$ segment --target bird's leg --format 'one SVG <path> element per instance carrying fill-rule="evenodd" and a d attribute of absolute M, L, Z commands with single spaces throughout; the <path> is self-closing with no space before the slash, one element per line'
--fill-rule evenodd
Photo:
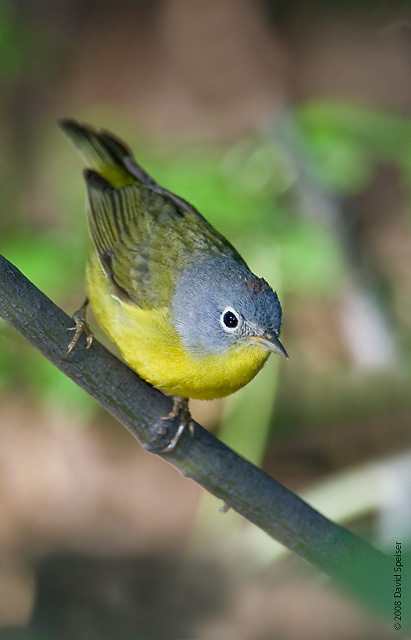
<path fill-rule="evenodd" d="M 82 334 L 85 333 L 87 342 L 86 349 L 90 348 L 93 342 L 94 336 L 88 325 L 86 318 L 87 309 L 89 302 L 87 297 L 82 305 L 73 315 L 73 320 L 76 325 L 67 329 L 70 331 L 75 331 L 74 337 L 70 342 L 64 355 L 63 354 L 63 359 L 67 358 L 76 346 Z"/>
<path fill-rule="evenodd" d="M 172 420 L 177 417 L 179 418 L 179 424 L 175 434 L 168 444 L 162 450 L 162 452 L 171 452 L 175 447 L 179 441 L 185 429 L 189 430 L 191 436 L 194 436 L 194 425 L 188 405 L 188 399 L 174 394 L 173 399 L 173 407 L 171 411 L 168 415 L 161 418 L 161 420 Z"/>

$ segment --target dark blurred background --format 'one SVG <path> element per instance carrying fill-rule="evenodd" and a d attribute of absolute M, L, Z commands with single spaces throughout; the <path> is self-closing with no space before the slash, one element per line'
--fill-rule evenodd
<path fill-rule="evenodd" d="M 55 122 L 66 115 L 113 131 L 131 145 L 139 162 L 162 184 L 190 201 L 239 249 L 250 266 L 278 291 L 284 310 L 282 339 L 292 359 L 273 358 L 251 385 L 225 401 L 193 404 L 193 414 L 207 427 L 322 511 L 391 554 L 398 538 L 405 544 L 411 530 L 411 286 L 410 202 L 411 140 L 411 7 L 409 1 L 337 2 L 290 0 L 103 0 L 2 0 L 0 7 L 0 180 L 1 186 L 0 251 L 70 315 L 84 300 L 83 278 L 88 244 L 81 162 Z M 390 637 L 389 632 L 355 604 L 335 593 L 300 561 L 289 556 L 234 514 L 219 514 L 220 505 L 168 465 L 143 451 L 128 433 L 0 320 L 0 638 L 142 638 L 299 639 Z"/>

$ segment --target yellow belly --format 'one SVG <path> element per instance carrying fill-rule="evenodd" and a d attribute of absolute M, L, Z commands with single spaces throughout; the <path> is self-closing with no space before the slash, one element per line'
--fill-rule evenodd
<path fill-rule="evenodd" d="M 169 319 L 169 311 L 165 308 L 146 310 L 113 297 L 112 285 L 104 273 L 94 251 L 90 255 L 87 270 L 87 287 L 90 303 L 98 323 L 119 348 L 126 363 L 149 383 L 169 393 L 180 395 L 187 398 L 212 399 L 226 396 L 234 392 L 248 383 L 259 371 L 268 357 L 267 351 L 257 345 L 240 344 L 222 354 L 213 354 L 202 357 L 194 357 L 186 351 Z"/>

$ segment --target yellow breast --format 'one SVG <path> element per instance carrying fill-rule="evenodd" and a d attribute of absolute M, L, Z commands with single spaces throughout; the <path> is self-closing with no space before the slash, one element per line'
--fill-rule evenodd
<path fill-rule="evenodd" d="M 119 348 L 125 361 L 144 379 L 151 384 L 167 392 L 189 398 L 212 399 L 226 396 L 234 392 L 248 383 L 259 371 L 268 357 L 267 351 L 257 345 L 239 344 L 223 353 L 196 357 L 187 352 L 173 326 L 170 320 L 170 311 L 166 308 L 145 310 L 114 297 L 112 286 L 102 269 L 94 251 L 92 251 L 87 268 L 87 287 L 90 303 L 98 323 Z"/>

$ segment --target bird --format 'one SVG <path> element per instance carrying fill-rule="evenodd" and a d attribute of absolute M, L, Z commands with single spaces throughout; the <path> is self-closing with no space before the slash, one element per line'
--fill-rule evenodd
<path fill-rule="evenodd" d="M 67 349 L 68 356 L 84 331 L 87 336 L 87 347 L 91 346 L 93 335 L 86 320 L 86 311 L 89 304 L 99 325 L 119 349 L 125 362 L 147 382 L 173 397 L 173 409 L 164 419 L 179 417 L 178 429 L 164 450 L 172 451 L 187 427 L 193 436 L 193 424 L 188 406 L 189 398 L 207 400 L 224 397 L 235 392 L 250 382 L 262 367 L 272 352 L 288 356 L 279 338 L 282 321 L 282 309 L 277 294 L 264 279 L 255 275 L 231 243 L 221 234 L 188 202 L 155 182 L 136 161 L 128 145 L 111 133 L 65 117 L 58 124 L 80 153 L 87 167 L 83 173 L 87 189 L 87 212 L 91 243 L 86 269 L 86 301 L 73 317 L 75 334 Z"/>

